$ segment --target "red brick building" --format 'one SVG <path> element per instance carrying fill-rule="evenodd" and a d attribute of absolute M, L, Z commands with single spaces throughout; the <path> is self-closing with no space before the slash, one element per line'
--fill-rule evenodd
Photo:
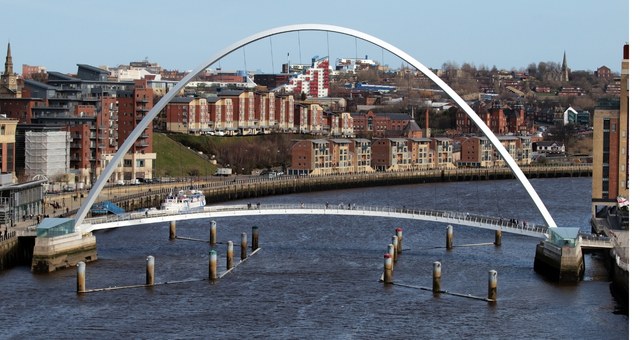
<path fill-rule="evenodd" d="M 354 133 L 357 137 L 368 138 L 372 138 L 377 137 L 381 138 L 386 137 L 402 137 L 405 129 L 412 119 L 408 114 L 400 113 L 376 113 L 372 111 L 368 111 L 367 113 L 352 113 Z"/>

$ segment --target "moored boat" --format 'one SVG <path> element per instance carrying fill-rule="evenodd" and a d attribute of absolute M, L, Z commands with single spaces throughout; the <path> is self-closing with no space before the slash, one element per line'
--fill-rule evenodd
<path fill-rule="evenodd" d="M 165 211 L 183 213 L 198 211 L 202 211 L 206 205 L 206 201 L 205 196 L 202 191 L 193 189 L 188 190 L 181 190 L 176 193 L 173 192 L 167 196 L 161 206 L 160 210 Z"/>

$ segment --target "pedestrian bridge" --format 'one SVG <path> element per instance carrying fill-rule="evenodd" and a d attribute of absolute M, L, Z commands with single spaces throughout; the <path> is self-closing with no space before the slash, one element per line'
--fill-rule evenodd
<path fill-rule="evenodd" d="M 493 230 L 545 239 L 547 227 L 533 224 L 500 218 L 451 211 L 410 209 L 384 206 L 362 206 L 348 205 L 302 204 L 269 204 L 223 205 L 207 206 L 201 211 L 185 213 L 168 212 L 154 209 L 138 212 L 133 212 L 117 215 L 108 215 L 100 217 L 86 218 L 81 226 L 83 233 L 99 230 L 123 227 L 135 225 L 175 221 L 182 220 L 242 216 L 271 215 L 338 215 L 372 217 L 384 217 L 437 222 L 444 224 L 453 224 Z"/>

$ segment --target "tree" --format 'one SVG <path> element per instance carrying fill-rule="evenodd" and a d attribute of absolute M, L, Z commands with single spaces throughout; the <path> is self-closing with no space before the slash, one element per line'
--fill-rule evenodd
<path fill-rule="evenodd" d="M 554 138 L 551 139 L 562 142 L 565 146 L 565 148 L 571 147 L 576 140 L 578 135 L 577 136 L 577 131 L 578 131 L 577 127 L 574 123 L 570 123 L 566 125 L 563 124 L 563 122 L 560 122 L 550 128 L 548 133 Z"/>

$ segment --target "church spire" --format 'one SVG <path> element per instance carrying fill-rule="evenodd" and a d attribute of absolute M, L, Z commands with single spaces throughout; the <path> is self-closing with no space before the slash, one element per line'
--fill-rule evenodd
<path fill-rule="evenodd" d="M 562 64 L 561 69 L 561 81 L 566 82 L 570 81 L 569 80 L 569 69 L 567 65 L 566 52 L 567 51 L 564 51 Z"/>
<path fill-rule="evenodd" d="M 13 75 L 14 73 L 13 69 L 13 65 L 11 53 L 11 48 L 10 43 L 9 41 L 7 49 L 7 53 L 5 65 L 5 70 L 4 74 L 7 75 Z"/>

